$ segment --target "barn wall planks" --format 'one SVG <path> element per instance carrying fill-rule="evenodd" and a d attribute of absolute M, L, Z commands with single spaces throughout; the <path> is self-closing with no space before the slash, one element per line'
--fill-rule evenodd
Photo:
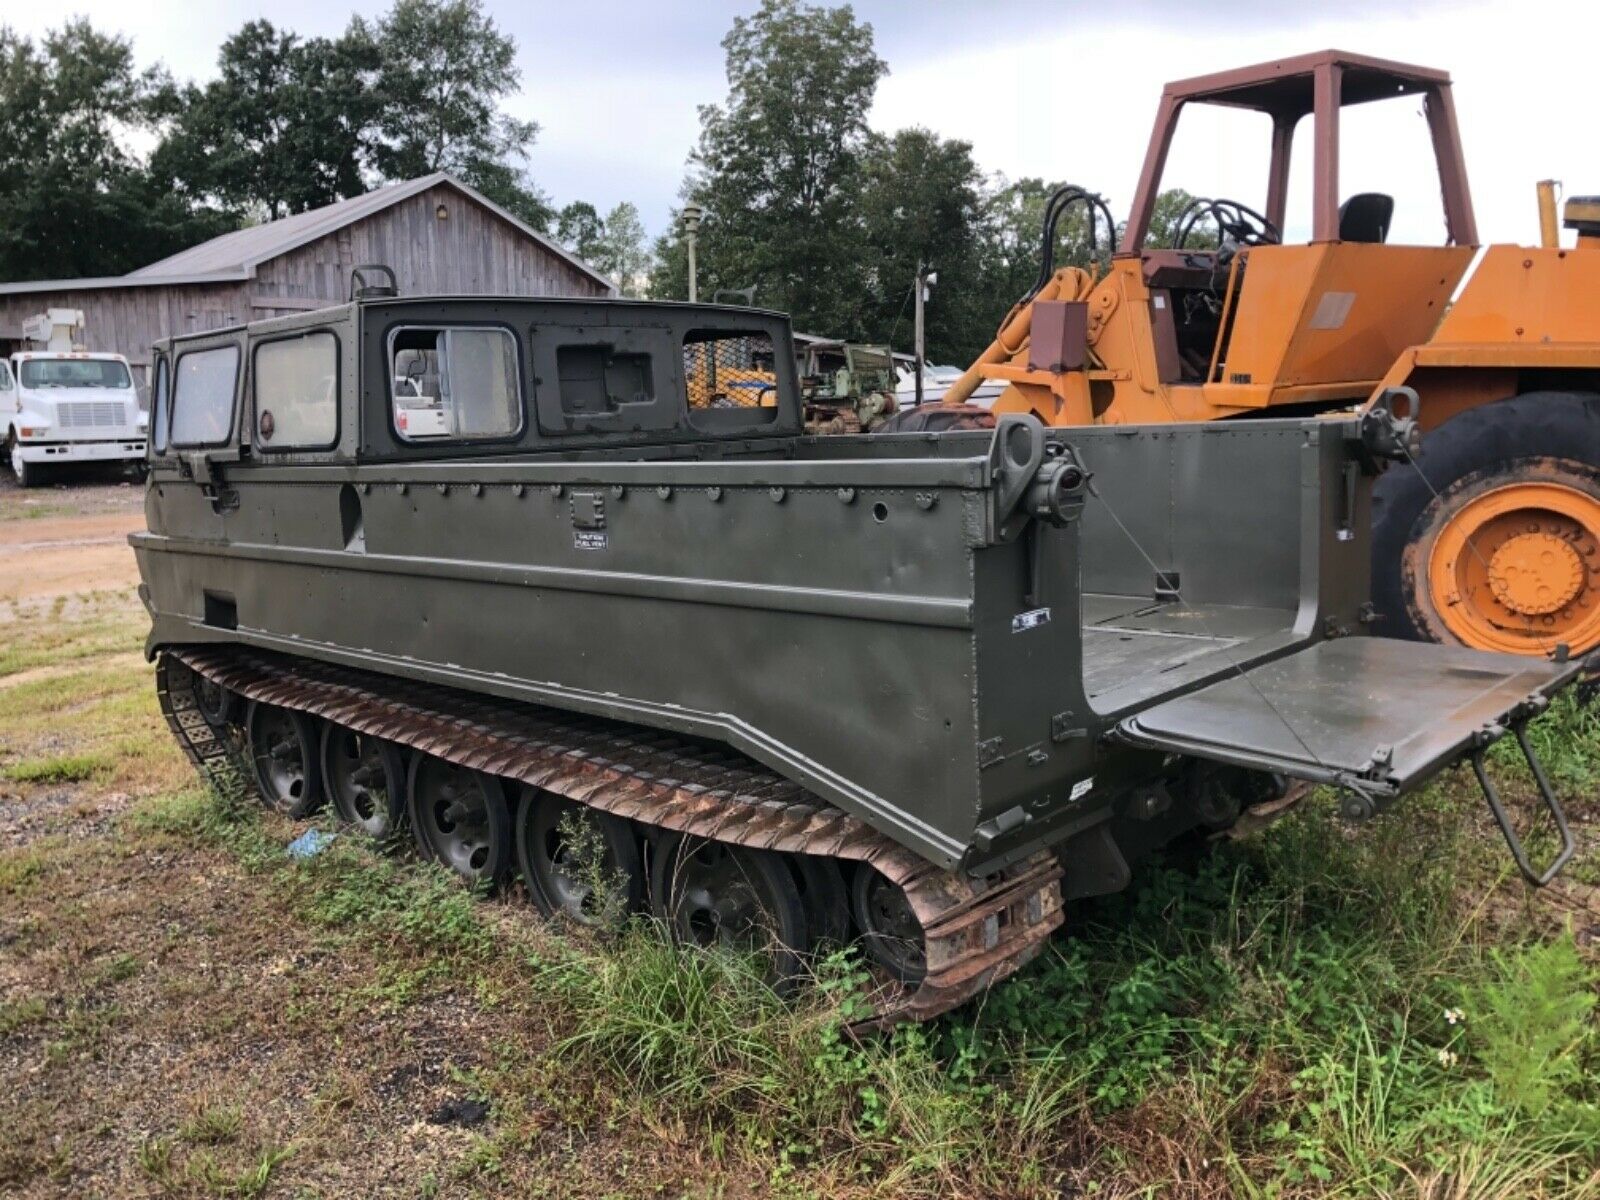
<path fill-rule="evenodd" d="M 387 264 L 396 272 L 402 294 L 601 295 L 604 290 L 593 280 L 495 214 L 448 187 L 440 185 L 260 266 L 256 282 L 256 303 L 263 308 L 273 296 L 303 301 L 314 298 L 335 302 L 347 299 L 351 266 L 374 261 Z M 437 216 L 441 205 L 447 216 Z"/>
<path fill-rule="evenodd" d="M 395 271 L 402 294 L 602 295 L 605 290 L 595 280 L 466 195 L 441 184 L 258 265 L 255 278 L 243 282 L 96 288 L 0 295 L 0 342 L 18 337 L 22 320 L 51 306 L 84 310 L 86 349 L 126 354 L 142 385 L 152 343 L 169 335 L 205 331 L 243 322 L 295 313 L 346 300 L 352 265 L 384 262 Z"/>
<path fill-rule="evenodd" d="M 163 336 L 221 328 L 253 318 L 243 283 L 173 286 L 141 286 L 0 295 L 0 336 L 14 337 L 25 319 L 50 307 L 82 309 L 85 315 L 84 343 L 88 350 L 124 354 L 137 368 L 147 364 L 151 345 Z"/>

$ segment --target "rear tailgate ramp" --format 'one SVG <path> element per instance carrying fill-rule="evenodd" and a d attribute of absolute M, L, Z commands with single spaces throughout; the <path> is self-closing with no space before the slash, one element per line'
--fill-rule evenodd
<path fill-rule="evenodd" d="M 1560 808 L 1521 730 L 1582 667 L 1578 662 L 1559 663 L 1407 641 L 1358 637 L 1324 641 L 1136 713 L 1119 723 L 1115 736 L 1132 744 L 1333 785 L 1348 791 L 1347 815 L 1369 816 L 1390 799 L 1416 788 L 1444 768 L 1469 756 L 1522 871 L 1533 882 L 1547 882 L 1570 855 L 1570 840 Z M 1564 851 L 1548 872 L 1534 873 L 1481 766 L 1482 750 L 1510 730 L 1514 730 L 1563 839 Z"/>
<path fill-rule="evenodd" d="M 1234 674 L 1195 692 L 1155 705 L 1121 721 L 1117 734 L 1128 742 L 1386 796 L 1407 792 L 1476 746 L 1542 709 L 1550 696 L 1579 671 L 1579 666 L 1407 641 L 1361 637 L 1319 642 L 1301 651 Z"/>

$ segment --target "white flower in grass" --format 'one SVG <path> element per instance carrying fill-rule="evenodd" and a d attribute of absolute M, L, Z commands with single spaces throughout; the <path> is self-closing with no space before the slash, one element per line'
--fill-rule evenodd
<path fill-rule="evenodd" d="M 1460 1025 L 1465 1023 L 1465 1015 L 1461 1010 L 1453 1008 L 1448 1008 L 1444 1010 L 1444 1018 L 1449 1025 L 1453 1026 Z"/>
<path fill-rule="evenodd" d="M 1441 1066 L 1448 1069 L 1456 1065 L 1459 1060 L 1456 1052 L 1441 1047 L 1437 1052 L 1437 1057 Z"/>

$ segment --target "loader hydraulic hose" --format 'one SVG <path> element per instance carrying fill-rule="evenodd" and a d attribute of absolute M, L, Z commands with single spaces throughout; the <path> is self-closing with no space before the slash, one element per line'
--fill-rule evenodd
<path fill-rule="evenodd" d="M 983 366 L 1009 361 L 1027 347 L 1030 336 L 1035 301 L 1071 301 L 1087 299 L 1097 282 L 1091 273 L 1079 267 L 1064 267 L 1054 273 L 1045 285 L 1018 303 L 1007 316 L 994 340 L 948 390 L 941 402 L 947 404 L 965 403 L 984 381 L 979 369 Z"/>

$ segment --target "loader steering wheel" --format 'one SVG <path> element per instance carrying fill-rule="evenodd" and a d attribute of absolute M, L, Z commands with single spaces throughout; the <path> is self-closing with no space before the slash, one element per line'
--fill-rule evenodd
<path fill-rule="evenodd" d="M 1220 244 L 1218 262 L 1223 262 L 1232 256 L 1228 243 L 1232 243 L 1232 251 L 1244 247 L 1281 244 L 1281 232 L 1267 217 L 1250 207 L 1234 200 L 1196 197 L 1178 213 L 1174 223 L 1173 248 L 1185 249 L 1198 227 L 1208 218 L 1216 225 Z"/>

